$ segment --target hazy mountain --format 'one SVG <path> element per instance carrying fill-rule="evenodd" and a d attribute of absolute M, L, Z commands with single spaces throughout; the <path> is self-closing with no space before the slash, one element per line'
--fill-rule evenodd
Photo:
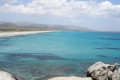
<path fill-rule="evenodd" d="M 0 22 L 0 31 L 27 31 L 32 30 L 32 31 L 36 30 L 34 31 L 43 30 L 52 30 L 67 31 L 92 31 L 92 30 L 82 27 L 75 26 L 69 25 L 55 25 L 43 24 L 39 24 L 27 22 L 6 22 L 2 21 L 4 22 Z"/>

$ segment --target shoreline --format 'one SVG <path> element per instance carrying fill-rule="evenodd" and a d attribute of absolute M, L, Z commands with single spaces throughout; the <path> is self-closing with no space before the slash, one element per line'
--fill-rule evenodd
<path fill-rule="evenodd" d="M 112 65 L 110 64 L 105 64 L 102 62 L 97 62 L 88 68 L 86 77 L 71 76 L 65 76 L 51 77 L 51 76 L 40 78 L 39 77 L 34 79 L 29 79 L 32 80 L 120 80 L 120 70 L 119 65 L 120 64 L 116 63 Z M 17 75 L 15 75 L 11 73 L 5 71 L 1 69 L 0 70 L 0 80 L 27 80 Z"/>
<path fill-rule="evenodd" d="M 52 31 L 15 31 L 11 32 L 13 31 L 9 32 L 11 31 L 7 32 L 2 32 L 1 30 L 0 34 L 0 38 L 8 37 L 21 36 L 34 34 L 45 33 L 50 32 L 54 32 Z"/>

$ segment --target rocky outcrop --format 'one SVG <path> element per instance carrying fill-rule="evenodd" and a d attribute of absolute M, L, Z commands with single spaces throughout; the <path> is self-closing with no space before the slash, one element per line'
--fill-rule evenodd
<path fill-rule="evenodd" d="M 44 78 L 40 79 L 42 78 L 38 79 L 34 79 L 37 80 L 92 80 L 92 78 L 90 77 L 83 78 L 74 76 L 69 77 L 65 77 L 61 76 L 63 77 L 56 77 L 48 78 Z"/>
<path fill-rule="evenodd" d="M 120 68 L 119 70 L 118 65 L 120 64 L 116 63 L 113 65 L 105 64 L 101 62 L 98 62 L 96 63 L 89 68 L 87 72 L 87 77 L 91 77 L 95 80 L 120 80 Z"/>
<path fill-rule="evenodd" d="M 49 79 L 47 80 L 91 80 L 93 79 L 89 77 L 87 78 L 82 78 L 74 76 L 70 77 L 57 77 Z"/>
<path fill-rule="evenodd" d="M 0 70 L 0 80 L 24 80 L 22 78 L 18 77 L 7 72 L 2 70 Z"/>
<path fill-rule="evenodd" d="M 88 69 L 87 73 L 87 77 L 83 78 L 75 76 L 66 77 L 62 76 L 58 77 L 54 76 L 49 76 L 41 78 L 33 79 L 36 80 L 120 80 L 120 69 L 118 68 L 119 64 L 117 63 L 115 63 L 114 65 L 106 64 L 102 63 L 104 62 L 98 62 L 94 64 Z M 12 74 L 0 69 L 0 80 L 23 80 L 23 79 Z M 33 70 L 30 72 L 36 75 L 42 74 L 42 72 L 38 70 L 34 69 L 36 70 Z M 61 69 L 60 70 L 61 72 Z"/>

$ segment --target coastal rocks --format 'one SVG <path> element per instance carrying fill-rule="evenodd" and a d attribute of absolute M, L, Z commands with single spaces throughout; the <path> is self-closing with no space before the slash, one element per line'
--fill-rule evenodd
<path fill-rule="evenodd" d="M 2 70 L 0 70 L 0 80 L 24 80 L 22 78 L 15 76 L 9 73 Z"/>
<path fill-rule="evenodd" d="M 91 77 L 95 80 L 120 80 L 120 69 L 118 67 L 119 64 L 117 63 L 113 64 L 115 65 L 105 64 L 101 62 L 98 62 L 96 63 L 89 68 L 87 72 L 87 77 Z"/>
<path fill-rule="evenodd" d="M 91 80 L 93 79 L 89 77 L 85 78 L 78 77 L 74 76 L 69 77 L 65 77 L 61 76 L 63 77 L 54 77 L 41 79 L 34 79 L 37 80 Z"/>
<path fill-rule="evenodd" d="M 49 79 L 47 80 L 91 80 L 93 79 L 89 77 L 87 78 L 82 78 L 74 76 L 70 77 L 57 77 Z"/>

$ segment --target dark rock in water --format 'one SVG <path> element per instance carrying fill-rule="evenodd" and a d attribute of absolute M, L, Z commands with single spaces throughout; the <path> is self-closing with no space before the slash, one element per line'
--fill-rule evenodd
<path fill-rule="evenodd" d="M 32 76 L 41 76 L 43 74 L 42 71 L 36 69 L 32 69 L 34 70 L 31 70 Z"/>
<path fill-rule="evenodd" d="M 120 60 L 120 57 L 116 57 L 118 58 L 113 58 L 119 60 Z"/>
<path fill-rule="evenodd" d="M 76 70 L 75 69 L 63 66 L 59 66 L 61 67 L 58 67 L 54 69 L 54 73 L 58 74 L 59 72 L 59 76 L 66 76 L 70 74 L 73 74 Z"/>
<path fill-rule="evenodd" d="M 97 49 L 101 49 L 101 50 L 105 48 L 95 48 Z"/>
<path fill-rule="evenodd" d="M 30 73 L 35 74 L 42 74 L 42 72 L 36 69 L 30 71 L 32 72 Z"/>
<path fill-rule="evenodd" d="M 50 75 L 48 76 L 47 76 L 40 78 L 34 79 L 37 80 L 47 80 L 51 78 L 55 77 L 57 76 Z"/>
<path fill-rule="evenodd" d="M 99 38 L 97 39 L 109 40 L 120 40 L 119 38 Z"/>
<path fill-rule="evenodd" d="M 26 69 L 26 67 L 21 67 L 18 69 Z"/>
<path fill-rule="evenodd" d="M 65 72 L 69 71 L 69 68 L 61 66 L 62 67 L 57 67 L 55 70 L 55 71 L 60 72 Z"/>
<path fill-rule="evenodd" d="M 120 50 L 120 48 L 105 48 L 108 49 L 119 50 Z"/>
<path fill-rule="evenodd" d="M 98 62 L 96 63 L 89 68 L 87 72 L 87 77 L 91 77 L 95 80 L 120 80 L 120 69 L 118 67 L 118 63 L 116 63 L 113 65 L 105 64 L 101 62 Z"/>
<path fill-rule="evenodd" d="M 42 55 L 40 56 L 36 56 L 36 59 L 41 60 L 64 60 L 64 58 L 54 55 Z"/>
<path fill-rule="evenodd" d="M 108 50 L 120 50 L 120 48 L 115 48 L 109 47 L 107 48 L 95 48 L 101 50 L 107 49 Z"/>
<path fill-rule="evenodd" d="M 20 60 L 25 58 L 29 58 L 27 59 L 31 58 L 41 60 L 65 60 L 65 59 L 59 56 L 53 54 L 43 53 L 21 53 L 23 54 L 19 53 L 9 53 L 11 54 L 7 54 L 6 59 L 9 60 L 13 60 L 11 61 L 16 60 Z M 36 56 L 36 54 L 37 54 L 37 55 Z"/>
<path fill-rule="evenodd" d="M 98 55 L 98 57 L 107 58 L 107 56 L 102 55 Z"/>
<path fill-rule="evenodd" d="M 16 79 L 14 80 L 25 80 L 23 78 L 16 76 L 12 76 Z"/>

